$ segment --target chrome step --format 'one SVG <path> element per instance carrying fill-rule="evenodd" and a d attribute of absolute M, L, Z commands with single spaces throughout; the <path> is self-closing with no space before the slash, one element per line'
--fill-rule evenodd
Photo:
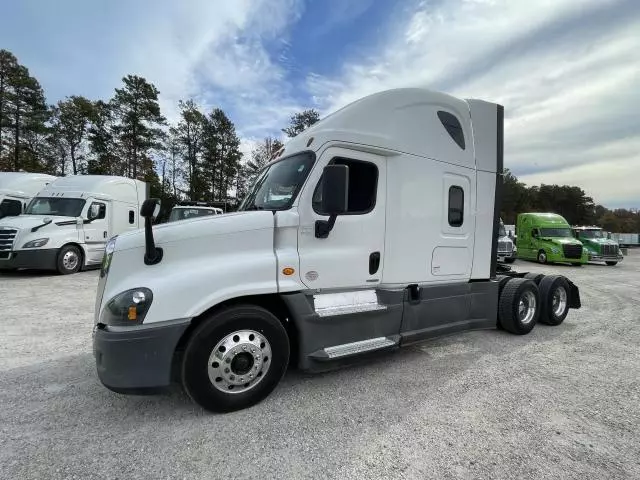
<path fill-rule="evenodd" d="M 375 338 L 329 347 L 311 354 L 311 357 L 321 360 L 331 360 L 339 358 L 358 354 L 390 347 L 397 345 L 397 342 L 387 337 L 379 337 Z"/>

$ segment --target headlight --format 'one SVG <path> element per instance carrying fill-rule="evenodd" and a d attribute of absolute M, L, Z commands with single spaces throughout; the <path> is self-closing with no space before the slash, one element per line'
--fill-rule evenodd
<path fill-rule="evenodd" d="M 101 315 L 100 323 L 113 326 L 122 326 L 137 325 L 142 323 L 153 299 L 153 295 L 150 289 L 142 287 L 128 290 L 117 295 L 107 302 L 106 306 Z"/>
<path fill-rule="evenodd" d="M 49 238 L 42 238 L 34 240 L 25 243 L 22 248 L 36 248 L 44 246 L 49 240 Z"/>
<path fill-rule="evenodd" d="M 103 277 L 107 275 L 115 248 L 117 236 L 114 236 L 108 241 L 105 247 L 105 251 L 103 257 L 100 274 L 100 277 Z"/>
<path fill-rule="evenodd" d="M 551 249 L 552 253 L 556 254 L 560 253 L 560 250 L 556 247 L 552 247 Z"/>

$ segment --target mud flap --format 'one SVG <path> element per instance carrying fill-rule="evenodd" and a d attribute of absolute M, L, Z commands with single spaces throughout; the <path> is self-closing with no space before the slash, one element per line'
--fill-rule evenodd
<path fill-rule="evenodd" d="M 568 284 L 570 289 L 569 296 L 569 307 L 575 309 L 581 308 L 581 302 L 579 290 L 577 286 L 572 282 L 568 278 L 564 277 Z"/>

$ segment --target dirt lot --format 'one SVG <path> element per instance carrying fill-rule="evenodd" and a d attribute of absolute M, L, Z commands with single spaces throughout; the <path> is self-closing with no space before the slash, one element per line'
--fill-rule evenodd
<path fill-rule="evenodd" d="M 353 368 L 314 377 L 290 372 L 269 399 L 251 409 L 225 415 L 205 414 L 180 393 L 147 397 L 120 396 L 103 388 L 96 378 L 91 350 L 91 332 L 97 272 L 89 272 L 66 277 L 37 274 L 0 275 L 0 477 L 9 479 L 46 478 L 235 478 L 355 478 L 501 478 L 640 479 L 640 251 L 633 251 L 618 266 L 544 267 L 518 260 L 514 269 L 563 273 L 580 286 L 584 309 L 572 312 L 560 327 L 537 326 L 529 336 L 518 337 L 499 331 L 470 332 L 425 343 Z"/>

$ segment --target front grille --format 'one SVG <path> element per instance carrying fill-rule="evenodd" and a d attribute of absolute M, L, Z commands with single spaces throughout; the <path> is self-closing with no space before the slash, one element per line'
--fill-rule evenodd
<path fill-rule="evenodd" d="M 17 234 L 17 229 L 7 228 L 0 228 L 0 252 L 8 252 L 12 250 L 15 238 Z"/>
<path fill-rule="evenodd" d="M 498 244 L 498 252 L 505 253 L 511 253 L 513 247 L 511 242 L 503 241 L 499 241 Z"/>
<path fill-rule="evenodd" d="M 565 258 L 573 259 L 577 259 L 581 258 L 582 254 L 582 248 L 584 248 L 580 245 L 565 245 L 567 244 L 563 245 L 563 253 Z"/>
<path fill-rule="evenodd" d="M 618 249 L 617 245 L 601 245 L 602 249 L 602 255 L 607 256 L 613 256 L 617 255 L 617 251 Z"/>

